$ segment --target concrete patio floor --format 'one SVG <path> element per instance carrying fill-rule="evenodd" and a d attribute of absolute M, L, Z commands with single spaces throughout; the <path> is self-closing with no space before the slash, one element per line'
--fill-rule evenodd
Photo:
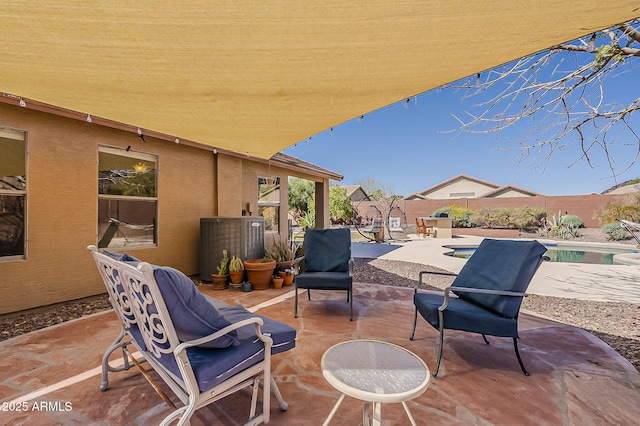
<path fill-rule="evenodd" d="M 519 369 L 510 339 L 490 338 L 491 345 L 487 347 L 479 335 L 452 331 L 446 335 L 444 354 L 445 376 L 432 381 L 426 392 L 408 404 L 418 424 L 443 425 L 637 425 L 640 418 L 640 373 L 626 360 L 597 338 L 577 328 L 523 313 L 520 321 L 521 355 L 532 376 L 526 378 Z M 156 425 L 172 410 L 135 369 L 110 375 L 109 390 L 100 392 L 100 357 L 118 333 L 119 325 L 114 312 L 108 311 L 0 342 L 0 425 Z M 272 372 L 290 408 L 282 413 L 273 399 L 270 423 L 276 425 L 321 425 L 340 395 L 324 379 L 320 370 L 320 360 L 325 350 L 339 342 L 354 339 L 375 339 L 397 344 L 417 354 L 433 369 L 438 333 L 423 321 L 419 322 L 415 341 L 409 341 L 413 319 L 412 288 L 356 283 L 354 287 L 354 322 L 349 322 L 345 292 L 315 291 L 311 303 L 301 294 L 299 319 L 293 318 L 293 292 L 291 287 L 244 293 L 235 289 L 207 292 L 212 296 L 233 304 L 240 304 L 263 315 L 288 323 L 298 330 L 297 346 L 292 350 L 273 357 Z M 191 425 L 240 425 L 247 421 L 251 396 L 249 391 L 238 393 L 197 411 Z M 362 417 L 362 401 L 346 398 L 333 420 L 334 425 L 357 425 Z M 408 421 L 401 404 L 389 404 L 382 407 L 383 425 L 405 425 Z M 176 404 L 181 403 L 163 383 L 163 388 Z M 26 411 L 15 410 L 26 406 Z"/>

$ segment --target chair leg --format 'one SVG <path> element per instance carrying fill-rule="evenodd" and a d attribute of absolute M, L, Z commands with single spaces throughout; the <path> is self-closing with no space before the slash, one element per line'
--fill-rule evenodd
<path fill-rule="evenodd" d="M 522 371 L 525 376 L 529 376 L 530 375 L 528 371 L 526 370 L 520 355 L 519 352 L 517 340 L 519 338 L 515 337 L 513 339 L 514 347 L 518 361 Z"/>
<path fill-rule="evenodd" d="M 437 377 L 441 363 L 443 351 L 443 343 L 444 329 L 441 327 L 439 331 L 439 344 L 438 351 L 436 368 L 433 374 L 433 377 Z"/>
<path fill-rule="evenodd" d="M 413 342 L 416 329 L 417 323 L 417 308 L 414 308 L 414 317 L 412 335 L 411 333 L 410 340 L 412 340 Z"/>
<path fill-rule="evenodd" d="M 352 290 L 348 290 L 347 293 L 347 298 L 350 304 L 350 321 L 354 320 L 353 319 L 353 299 Z"/>
<path fill-rule="evenodd" d="M 436 368 L 433 374 L 434 377 L 437 377 L 441 363 L 443 351 L 444 324 L 443 323 L 444 319 L 443 318 L 443 311 L 439 310 L 438 312 L 439 318 L 439 346 L 437 360 Z"/>
<path fill-rule="evenodd" d="M 484 340 L 484 341 L 488 346 L 490 343 L 486 337 L 485 333 L 484 335 L 483 333 L 482 336 Z"/>
<path fill-rule="evenodd" d="M 310 290 L 311 289 L 307 289 L 308 301 L 311 301 Z"/>
<path fill-rule="evenodd" d="M 294 312 L 294 318 L 297 318 L 298 316 L 298 289 L 296 285 L 295 289 L 295 293 Z"/>
<path fill-rule="evenodd" d="M 124 338 L 126 333 L 123 328 L 118 336 L 111 345 L 106 351 L 103 357 L 102 362 L 102 379 L 101 384 L 99 389 L 104 392 L 108 387 L 108 372 L 117 372 L 127 370 L 131 367 L 127 356 L 125 351 L 123 349 L 123 366 L 116 368 L 110 366 L 108 361 L 110 356 L 113 352 L 119 348 L 125 348 L 130 342 L 130 340 L 122 341 Z"/>

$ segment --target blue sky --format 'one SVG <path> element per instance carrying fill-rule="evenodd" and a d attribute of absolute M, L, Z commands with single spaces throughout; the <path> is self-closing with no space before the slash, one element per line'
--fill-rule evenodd
<path fill-rule="evenodd" d="M 575 144 L 570 144 L 560 151 L 554 153 L 547 163 L 542 164 L 541 158 L 531 155 L 527 158 L 521 159 L 522 150 L 514 149 L 514 143 L 531 127 L 526 123 L 504 132 L 487 134 L 472 134 L 455 131 L 460 125 L 453 115 L 461 116 L 481 98 L 462 99 L 464 93 L 457 91 L 435 89 L 418 96 L 405 106 L 403 101 L 366 114 L 362 120 L 353 120 L 333 128 L 331 132 L 325 131 L 286 149 L 285 153 L 344 175 L 343 186 L 371 178 L 386 187 L 392 187 L 396 194 L 405 195 L 420 191 L 459 174 L 465 174 L 501 185 L 511 184 L 547 195 L 576 195 L 603 191 L 618 183 L 640 177 L 640 162 L 614 180 L 604 155 L 600 153 L 594 157 L 595 163 L 592 167 L 583 162 L 572 165 L 580 156 L 580 148 Z M 633 66 L 630 71 L 607 80 L 612 101 L 623 102 L 637 98 L 640 92 L 638 84 L 639 66 Z M 617 147 L 613 156 L 619 169 L 636 155 L 637 147 Z M 640 133 L 640 117 L 635 116 L 635 132 Z"/>

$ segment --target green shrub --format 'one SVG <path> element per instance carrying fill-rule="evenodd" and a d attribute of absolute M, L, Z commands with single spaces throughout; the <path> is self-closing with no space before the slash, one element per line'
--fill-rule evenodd
<path fill-rule="evenodd" d="M 536 231 L 538 235 L 545 237 L 553 237 L 563 239 L 567 239 L 571 237 L 576 237 L 580 236 L 578 229 L 582 221 L 577 216 L 569 215 L 564 215 L 560 212 L 559 211 L 557 216 L 552 214 L 551 220 L 545 218 L 541 227 Z"/>
<path fill-rule="evenodd" d="M 619 222 L 612 222 L 604 225 L 601 229 L 607 236 L 607 239 L 617 241 L 623 240 L 628 238 L 627 231 L 621 226 Z"/>
<path fill-rule="evenodd" d="M 511 221 L 517 229 L 524 231 L 529 230 L 533 230 L 540 227 L 547 214 L 546 209 L 542 208 L 536 208 L 525 206 L 519 208 L 513 209 Z"/>
<path fill-rule="evenodd" d="M 635 194 L 630 194 L 620 203 L 608 202 L 606 203 L 594 213 L 594 218 L 598 220 L 602 223 L 608 224 L 622 220 L 627 220 L 635 222 L 640 222 L 640 194 L 633 193 Z"/>
<path fill-rule="evenodd" d="M 564 225 L 571 228 L 575 228 L 576 229 L 584 226 L 584 223 L 581 218 L 575 215 L 567 215 L 569 214 L 562 216 L 562 221 Z"/>
<path fill-rule="evenodd" d="M 543 208 L 535 208 L 525 206 L 517 208 L 485 208 L 477 210 L 474 214 L 472 219 L 475 226 L 490 228 L 507 228 L 523 230 L 532 230 L 541 226 L 542 222 L 546 216 L 546 210 Z"/>
<path fill-rule="evenodd" d="M 439 212 L 442 213 L 446 213 L 448 217 L 452 219 L 452 227 L 456 228 L 471 227 L 473 226 L 472 219 L 473 213 L 474 215 L 473 209 L 463 206 L 449 206 L 440 208 L 434 212 L 432 216 Z"/>

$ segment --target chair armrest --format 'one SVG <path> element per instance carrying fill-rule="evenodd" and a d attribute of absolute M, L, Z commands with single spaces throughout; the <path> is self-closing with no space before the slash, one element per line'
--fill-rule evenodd
<path fill-rule="evenodd" d="M 304 262 L 305 256 L 301 256 L 301 257 L 294 259 L 294 275 L 298 275 L 300 272 L 300 265 L 303 260 Z"/>
<path fill-rule="evenodd" d="M 186 341 L 177 346 L 174 352 L 176 356 L 189 347 L 198 346 L 202 345 L 218 338 L 232 331 L 250 324 L 255 324 L 256 332 L 256 337 L 266 343 L 272 344 L 272 340 L 269 336 L 262 333 L 261 328 L 264 322 L 262 318 L 256 316 L 239 321 L 228 326 L 216 332 L 198 339 Z"/>
<path fill-rule="evenodd" d="M 428 271 L 424 270 L 419 272 L 419 284 L 418 288 L 414 288 L 414 293 L 417 293 L 419 287 L 423 284 L 424 284 L 423 277 L 426 274 L 438 275 L 447 276 L 457 276 L 457 274 L 453 273 L 446 272 Z"/>
<path fill-rule="evenodd" d="M 437 309 L 440 311 L 444 311 L 448 305 L 450 297 L 450 292 L 455 291 L 471 293 L 477 293 L 499 295 L 503 296 L 522 297 L 526 297 L 528 294 L 521 292 L 516 292 L 500 290 L 482 289 L 477 288 L 459 287 L 451 286 L 444 289 L 444 300 L 442 305 Z"/>

